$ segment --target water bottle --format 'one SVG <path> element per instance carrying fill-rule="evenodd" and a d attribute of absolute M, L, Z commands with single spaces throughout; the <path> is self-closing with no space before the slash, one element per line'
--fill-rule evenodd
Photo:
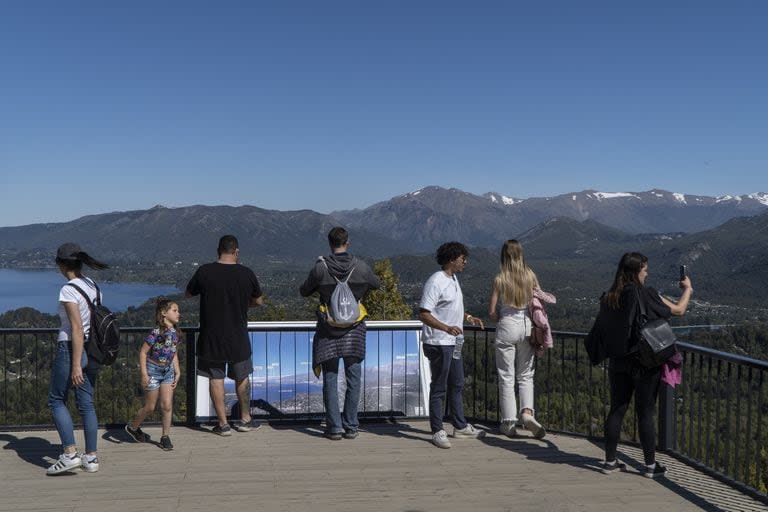
<path fill-rule="evenodd" d="M 462 348 L 464 343 L 464 338 L 463 334 L 460 334 L 455 337 L 455 343 L 454 350 L 452 355 L 453 359 L 461 359 L 462 352 Z"/>

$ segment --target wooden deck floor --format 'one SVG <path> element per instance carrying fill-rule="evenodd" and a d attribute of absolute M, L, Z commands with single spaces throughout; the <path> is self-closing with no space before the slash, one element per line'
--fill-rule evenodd
<path fill-rule="evenodd" d="M 171 434 L 176 450 L 165 453 L 155 445 L 131 443 L 122 431 L 100 431 L 100 472 L 92 474 L 78 472 L 47 478 L 44 470 L 58 454 L 58 437 L 55 431 L 0 432 L 0 510 L 5 511 L 236 511 L 466 511 L 573 511 L 618 510 L 623 511 L 766 510 L 766 506 L 666 456 L 659 458 L 670 467 L 670 478 L 657 481 L 644 478 L 636 472 L 604 475 L 597 470 L 602 448 L 582 438 L 551 434 L 541 442 L 526 436 L 513 440 L 491 433 L 483 440 L 454 440 L 451 450 L 441 450 L 429 444 L 428 423 L 416 421 L 396 424 L 365 424 L 357 440 L 330 441 L 322 437 L 320 427 L 267 425 L 251 433 L 236 433 L 227 439 L 199 430 L 176 427 Z M 637 466 L 640 453 L 636 448 L 622 447 L 625 462 Z M 160 429 L 151 427 L 145 430 L 158 440 Z"/>

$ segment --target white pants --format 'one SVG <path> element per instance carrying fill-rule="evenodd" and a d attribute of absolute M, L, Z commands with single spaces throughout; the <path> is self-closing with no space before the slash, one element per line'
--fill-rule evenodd
<path fill-rule="evenodd" d="M 523 321 L 506 321 L 503 317 L 497 326 L 497 331 L 495 345 L 496 364 L 499 378 L 499 395 L 501 415 L 501 421 L 518 421 L 518 412 L 527 409 L 533 411 L 534 393 L 534 348 L 529 344 L 531 321 L 527 316 Z M 518 409 L 515 394 L 515 382 L 517 382 L 520 396 L 520 408 Z"/>

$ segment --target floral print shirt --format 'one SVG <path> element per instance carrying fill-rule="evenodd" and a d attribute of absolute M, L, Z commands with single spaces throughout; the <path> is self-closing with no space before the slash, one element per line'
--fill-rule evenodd
<path fill-rule="evenodd" d="M 148 352 L 147 359 L 159 365 L 167 365 L 171 363 L 177 351 L 177 347 L 179 343 L 179 339 L 177 331 L 173 328 L 169 328 L 165 329 L 161 332 L 160 328 L 155 328 L 146 336 L 145 341 L 150 347 Z"/>

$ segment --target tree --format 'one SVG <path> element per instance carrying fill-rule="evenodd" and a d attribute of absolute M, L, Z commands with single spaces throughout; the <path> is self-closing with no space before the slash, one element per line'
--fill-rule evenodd
<path fill-rule="evenodd" d="M 364 302 L 370 320 L 407 320 L 412 318 L 412 309 L 404 300 L 398 289 L 399 277 L 393 273 L 391 261 L 387 259 L 375 261 L 373 270 L 379 278 L 381 285 L 379 289 L 371 291 Z"/>

